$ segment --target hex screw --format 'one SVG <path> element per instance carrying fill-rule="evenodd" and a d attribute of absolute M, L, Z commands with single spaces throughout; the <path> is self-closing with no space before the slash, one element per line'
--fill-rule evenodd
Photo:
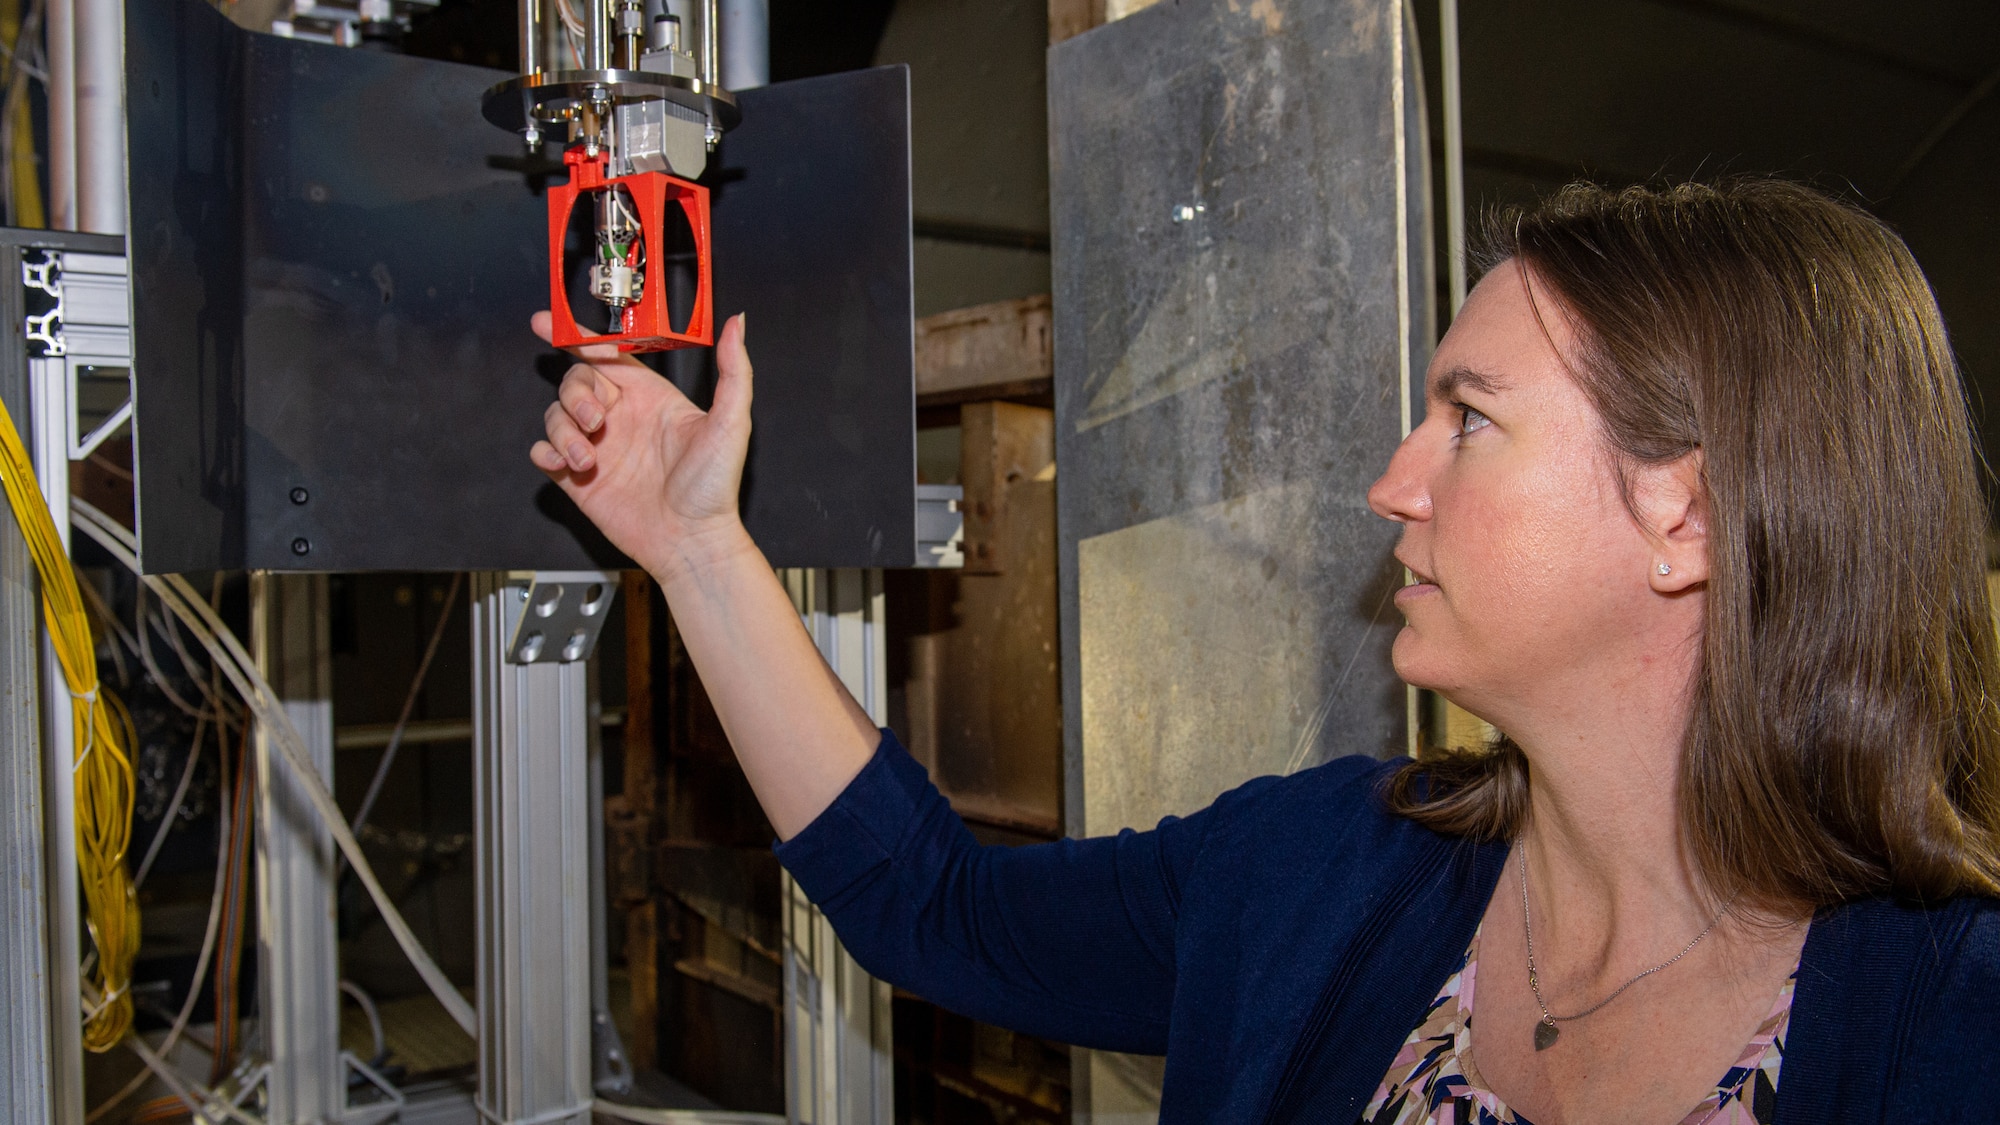
<path fill-rule="evenodd" d="M 298 556 L 303 556 L 309 553 L 311 549 L 311 545 L 308 539 L 303 537 L 299 537 L 292 540 L 291 547 L 293 553 Z"/>
<path fill-rule="evenodd" d="M 309 499 L 309 494 L 307 489 L 303 487 L 293 487 L 289 493 L 289 497 L 292 503 L 296 505 L 303 505 L 307 503 Z"/>

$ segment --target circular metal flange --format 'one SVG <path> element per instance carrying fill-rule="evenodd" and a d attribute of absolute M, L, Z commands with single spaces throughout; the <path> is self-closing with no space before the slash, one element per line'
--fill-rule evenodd
<path fill-rule="evenodd" d="M 615 103 L 663 99 L 705 114 L 725 131 L 740 121 L 740 112 L 730 92 L 691 78 L 644 71 L 610 69 L 540 72 L 511 79 L 489 89 L 483 97 L 483 114 L 490 123 L 518 134 L 532 124 L 547 126 L 566 120 L 570 109 L 607 96 Z"/>

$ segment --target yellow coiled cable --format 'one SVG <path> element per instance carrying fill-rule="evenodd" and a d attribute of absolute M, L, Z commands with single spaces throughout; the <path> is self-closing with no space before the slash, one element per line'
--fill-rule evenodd
<path fill-rule="evenodd" d="M 71 700 L 77 860 L 88 929 L 97 953 L 92 979 L 96 1008 L 86 1010 L 82 1041 L 91 1052 L 107 1052 L 128 1034 L 133 1018 L 130 976 L 140 936 L 139 915 L 126 860 L 131 832 L 135 782 L 127 747 L 132 746 L 132 723 L 123 705 L 101 689 L 97 674 L 95 646 L 73 569 L 11 415 L 0 405 L 0 479 L 40 575 L 44 615 Z"/>

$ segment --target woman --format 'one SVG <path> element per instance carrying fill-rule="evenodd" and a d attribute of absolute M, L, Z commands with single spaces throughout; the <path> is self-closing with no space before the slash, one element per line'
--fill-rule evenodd
<path fill-rule="evenodd" d="M 741 316 L 724 328 L 714 409 L 703 415 L 639 365 L 605 355 L 571 370 L 532 456 L 661 586 L 747 774 L 781 838 L 779 855 L 870 971 L 974 1017 L 1074 1044 L 1167 1055 L 1163 1121 L 1658 1122 L 1986 1121 L 2000 1114 L 1976 1078 L 2000 1072 L 2000 690 L 1982 566 L 1985 519 L 1964 397 L 1933 298 L 1901 241 L 1870 217 L 1793 185 L 1748 183 L 1610 192 L 1579 186 L 1491 226 L 1489 268 L 1439 347 L 1428 376 L 1426 415 L 1369 493 L 1372 510 L 1403 525 L 1396 668 L 1506 732 L 1494 750 L 1398 764 L 1346 758 L 1289 778 L 1260 778 L 1152 831 L 1018 849 L 979 848 L 889 731 L 878 732 L 824 666 L 735 513 L 752 383 Z"/>

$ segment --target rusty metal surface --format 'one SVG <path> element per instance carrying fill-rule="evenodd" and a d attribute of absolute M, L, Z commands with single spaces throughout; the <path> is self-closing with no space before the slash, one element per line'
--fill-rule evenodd
<path fill-rule="evenodd" d="M 1409 745 L 1408 694 L 1390 668 L 1389 647 L 1400 621 L 1389 598 L 1399 579 L 1392 525 L 1367 513 L 1364 493 L 1421 407 L 1411 396 L 1433 339 L 1423 116 L 1415 46 L 1400 0 L 1187 0 L 1159 4 L 1050 49 L 1051 163 L 1066 829 L 1093 836 L 1195 810 L 1246 778 L 1301 769 L 1343 754 L 1397 755 Z M 1159 1060 L 1080 1051 L 1074 1063 L 1077 1107 L 1096 1121 L 1152 1121 L 1161 1077 Z"/>
<path fill-rule="evenodd" d="M 1413 46 L 1396 0 L 1243 4 L 1192 0 L 1148 9 L 1052 48 L 1050 66 L 1055 254 L 1055 368 L 1063 609 L 1068 829 L 1096 835 L 1194 810 L 1247 777 L 1300 769 L 1342 754 L 1394 755 L 1406 749 L 1406 692 L 1390 668 L 1394 527 L 1367 512 L 1364 496 L 1408 425 L 1407 379 L 1420 378 L 1430 342 L 1421 106 Z"/>

